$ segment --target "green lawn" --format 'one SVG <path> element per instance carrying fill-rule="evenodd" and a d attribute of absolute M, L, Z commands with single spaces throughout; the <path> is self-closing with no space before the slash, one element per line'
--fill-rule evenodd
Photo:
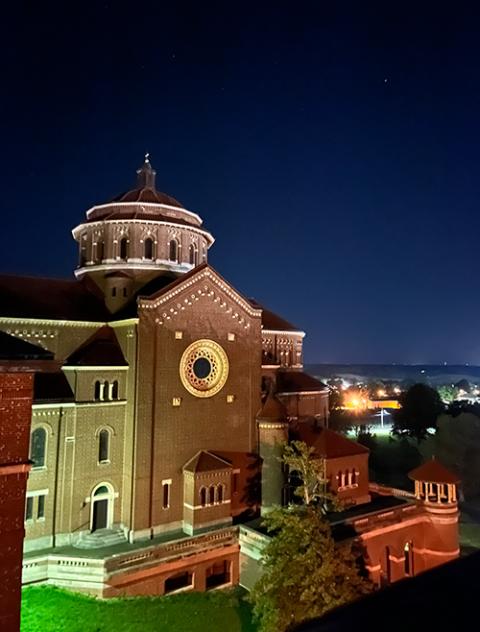
<path fill-rule="evenodd" d="M 147 597 L 101 600 L 48 586 L 37 586 L 24 588 L 22 602 L 22 621 L 21 632 L 50 632 L 54 631 L 83 632 L 164 632 L 255 632 L 256 626 L 252 623 L 250 606 L 245 600 L 245 593 L 240 589 L 202 593 L 193 592 L 163 597 Z"/>

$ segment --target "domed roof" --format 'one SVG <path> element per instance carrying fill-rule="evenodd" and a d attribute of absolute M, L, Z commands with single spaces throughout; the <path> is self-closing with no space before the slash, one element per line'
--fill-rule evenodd
<path fill-rule="evenodd" d="M 161 204 L 180 208 L 184 208 L 180 202 L 168 194 L 158 191 L 155 187 L 155 180 L 156 172 L 151 165 L 148 152 L 145 156 L 144 164 L 137 170 L 137 187 L 131 190 L 124 192 L 112 199 L 109 203 L 131 203 L 140 202 L 156 204 Z"/>

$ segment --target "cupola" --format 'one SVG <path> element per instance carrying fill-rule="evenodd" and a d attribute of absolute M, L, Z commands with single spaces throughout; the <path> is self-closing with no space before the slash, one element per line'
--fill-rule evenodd
<path fill-rule="evenodd" d="M 208 250 L 215 240 L 203 226 L 202 219 L 195 213 L 186 209 L 177 199 L 156 189 L 156 172 L 150 161 L 150 157 L 147 153 L 143 163 L 136 173 L 137 179 L 136 186 L 105 203 L 94 206 L 86 212 L 86 220 L 73 230 L 73 235 L 79 246 L 79 263 L 75 272 L 76 278 L 91 277 L 103 292 L 108 309 L 113 313 L 123 307 L 139 289 L 158 276 L 177 277 L 208 260 Z"/>

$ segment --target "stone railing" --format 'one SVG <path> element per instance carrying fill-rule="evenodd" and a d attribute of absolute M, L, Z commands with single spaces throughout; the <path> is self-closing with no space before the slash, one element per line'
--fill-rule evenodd
<path fill-rule="evenodd" d="M 105 561 L 105 570 L 108 574 L 146 564 L 153 563 L 179 557 L 185 557 L 196 554 L 204 549 L 208 549 L 226 547 L 234 544 L 238 544 L 238 528 L 234 527 L 230 527 L 223 530 L 182 539 L 170 542 L 152 545 L 134 552 L 116 554 Z"/>
<path fill-rule="evenodd" d="M 380 495 L 384 495 L 414 499 L 415 495 L 411 492 L 397 488 L 390 487 L 381 485 L 376 483 L 369 483 L 369 491 L 376 493 Z"/>

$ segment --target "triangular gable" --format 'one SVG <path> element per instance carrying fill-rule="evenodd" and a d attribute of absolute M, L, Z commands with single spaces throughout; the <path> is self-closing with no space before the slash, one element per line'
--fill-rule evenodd
<path fill-rule="evenodd" d="M 204 280 L 210 282 L 214 288 L 217 288 L 227 295 L 229 299 L 250 316 L 261 318 L 262 311 L 252 306 L 250 302 L 242 295 L 215 270 L 208 263 L 203 263 L 149 297 L 139 297 L 138 302 L 139 309 L 156 309 L 167 303 L 186 290 Z"/>

